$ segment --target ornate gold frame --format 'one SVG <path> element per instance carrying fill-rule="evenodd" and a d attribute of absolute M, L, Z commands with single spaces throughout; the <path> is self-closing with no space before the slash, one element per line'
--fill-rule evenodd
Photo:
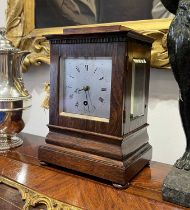
<path fill-rule="evenodd" d="M 63 33 L 64 27 L 54 28 L 35 29 L 34 17 L 35 17 L 34 11 L 35 5 L 35 0 L 8 0 L 7 15 L 7 37 L 12 41 L 14 45 L 22 50 L 29 50 L 31 53 L 27 57 L 24 62 L 24 70 L 27 70 L 31 64 L 38 65 L 42 63 L 49 63 L 49 44 L 43 35 L 48 34 L 56 34 Z M 132 21 L 125 22 L 102 24 L 100 25 L 109 25 L 118 24 L 129 27 L 140 32 L 141 33 L 153 37 L 155 40 L 152 50 L 152 59 L 151 61 L 152 67 L 159 68 L 169 68 L 169 63 L 167 50 L 166 45 L 166 36 L 171 20 L 172 19 L 156 19 L 152 20 Z M 89 28 L 95 25 L 88 25 Z"/>
<path fill-rule="evenodd" d="M 83 209 L 74 206 L 68 205 L 70 204 L 63 203 L 54 199 L 52 199 L 46 196 L 32 190 L 20 184 L 8 179 L 4 177 L 0 176 L 0 183 L 2 183 L 6 185 L 16 189 L 20 192 L 23 201 L 24 200 L 25 202 L 24 207 L 21 209 L 25 210 L 29 210 L 31 206 L 32 207 L 35 207 L 36 205 L 43 204 L 47 207 L 47 210 L 81 210 Z"/>

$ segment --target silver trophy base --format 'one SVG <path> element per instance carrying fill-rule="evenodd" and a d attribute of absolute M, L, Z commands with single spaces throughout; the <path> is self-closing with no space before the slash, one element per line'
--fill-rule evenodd
<path fill-rule="evenodd" d="M 13 149 L 13 148 L 21 146 L 23 144 L 23 140 L 20 138 L 14 135 L 12 136 L 4 134 L 0 134 L 0 151 L 3 151 Z"/>

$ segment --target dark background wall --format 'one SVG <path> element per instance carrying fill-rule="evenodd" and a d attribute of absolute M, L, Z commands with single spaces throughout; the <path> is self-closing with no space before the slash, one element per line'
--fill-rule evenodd
<path fill-rule="evenodd" d="M 43 28 L 75 25 L 101 23 L 123 21 L 136 20 L 147 19 L 151 19 L 152 1 L 154 0 L 96 0 L 97 13 L 97 17 L 95 18 L 88 8 L 78 0 L 72 0 L 80 7 L 81 14 L 76 13 L 68 9 L 68 7 L 64 7 L 64 1 L 65 0 L 58 0 L 63 3 L 63 7 L 62 8 L 57 5 L 56 0 L 35 0 L 35 22 L 36 28 Z M 70 0 L 66 0 L 67 4 L 68 4 Z"/>
<path fill-rule="evenodd" d="M 109 22 L 124 21 L 135 20 L 150 19 L 152 18 L 151 14 L 152 6 L 152 2 L 153 0 L 107 0 L 100 0 L 100 22 Z"/>

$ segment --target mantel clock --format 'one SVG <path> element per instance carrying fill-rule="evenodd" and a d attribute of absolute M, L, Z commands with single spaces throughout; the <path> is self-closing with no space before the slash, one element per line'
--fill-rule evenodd
<path fill-rule="evenodd" d="M 62 35 L 51 35 L 46 37 L 50 40 L 51 52 L 50 95 L 50 112 L 49 133 L 46 138 L 46 145 L 39 147 L 39 160 L 60 166 L 91 175 L 108 180 L 117 185 L 125 185 L 151 160 L 152 150 L 148 142 L 147 125 L 148 91 L 149 86 L 150 58 L 152 39 L 122 26 L 98 26 L 100 27 L 84 28 L 66 29 Z"/>

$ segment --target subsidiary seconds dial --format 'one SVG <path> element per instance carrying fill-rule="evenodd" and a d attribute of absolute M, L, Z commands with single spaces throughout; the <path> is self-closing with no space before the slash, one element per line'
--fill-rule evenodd
<path fill-rule="evenodd" d="M 61 94 L 62 102 L 62 106 L 61 111 L 64 113 L 71 113 L 73 117 L 80 117 L 85 118 L 85 116 L 90 116 L 100 118 L 104 118 L 109 119 L 110 115 L 111 86 L 112 66 L 112 57 L 92 57 L 94 58 L 86 57 L 81 57 L 77 58 L 69 57 L 61 60 L 61 74 L 62 82 L 60 82 L 62 92 Z"/>

